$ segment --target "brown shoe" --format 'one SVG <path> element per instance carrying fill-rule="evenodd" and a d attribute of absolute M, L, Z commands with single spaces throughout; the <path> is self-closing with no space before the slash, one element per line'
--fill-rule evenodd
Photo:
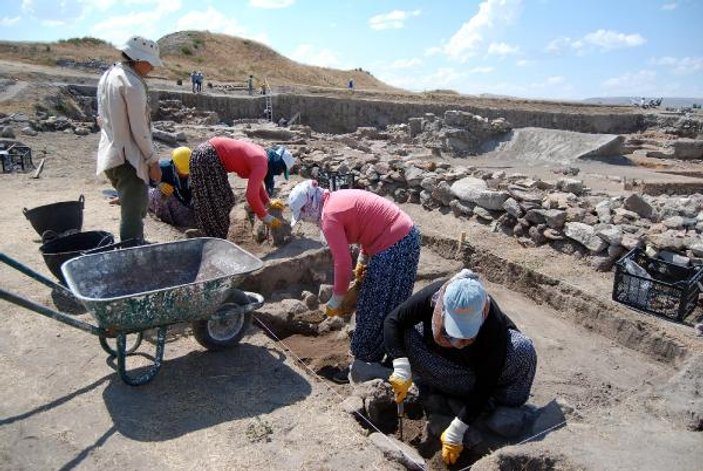
<path fill-rule="evenodd" d="M 186 238 L 194 238 L 203 237 L 204 235 L 200 229 L 195 228 L 191 228 L 186 230 L 185 233 Z"/>

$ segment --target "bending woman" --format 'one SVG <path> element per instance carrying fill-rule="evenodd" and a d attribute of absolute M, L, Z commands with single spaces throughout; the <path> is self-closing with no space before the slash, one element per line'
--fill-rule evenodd
<path fill-rule="evenodd" d="M 228 173 L 233 172 L 242 178 L 248 179 L 246 193 L 246 199 L 257 217 L 274 230 L 281 226 L 282 222 L 268 213 L 266 206 L 282 209 L 284 204 L 276 200 L 271 201 L 264 187 L 264 181 L 269 171 L 269 161 L 266 149 L 251 142 L 222 137 L 215 137 L 197 147 L 192 153 L 190 164 L 190 172 L 191 186 L 196 224 L 204 236 L 226 238 L 230 225 L 229 214 L 235 203 L 234 196 L 228 180 Z M 283 173 L 284 169 L 289 170 L 294 164 L 295 160 L 289 151 L 284 149 L 281 159 L 285 165 L 276 167 L 277 174 Z"/>
<path fill-rule="evenodd" d="M 420 254 L 420 232 L 406 213 L 385 198 L 363 190 L 346 189 L 333 192 L 323 189 L 313 180 L 307 180 L 296 185 L 289 195 L 289 206 L 293 214 L 292 226 L 300 220 L 315 223 L 320 227 L 332 254 L 334 265 L 334 282 L 333 295 L 326 307 L 326 314 L 331 317 L 343 314 L 342 303 L 353 275 L 361 283 L 356 311 L 356 326 L 351 343 L 351 351 L 356 361 L 371 362 L 380 362 L 385 354 L 383 343 L 383 321 L 388 313 L 410 296 L 413 288 Z M 360 244 L 360 251 L 356 266 L 352 272 L 352 259 L 349 248 L 349 244 Z M 355 368 L 352 363 L 351 374 Z"/>

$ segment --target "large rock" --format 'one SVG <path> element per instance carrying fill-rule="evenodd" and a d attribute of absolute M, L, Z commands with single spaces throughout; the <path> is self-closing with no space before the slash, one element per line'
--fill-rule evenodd
<path fill-rule="evenodd" d="M 409 166 L 405 168 L 404 176 L 408 186 L 413 187 L 419 187 L 424 177 L 425 171 L 414 166 Z"/>
<path fill-rule="evenodd" d="M 492 211 L 503 210 L 503 203 L 510 197 L 506 192 L 500 191 L 489 190 L 486 183 L 483 179 L 472 177 L 467 177 L 454 182 L 451 186 L 451 190 L 452 194 L 462 201 L 476 204 L 481 207 Z"/>
<path fill-rule="evenodd" d="M 633 193 L 627 197 L 624 201 L 624 205 L 625 209 L 632 211 L 638 214 L 640 217 L 651 218 L 653 213 L 653 209 L 651 205 L 641 196 L 635 193 Z"/>
<path fill-rule="evenodd" d="M 487 190 L 480 193 L 476 198 L 474 202 L 479 206 L 485 209 L 493 211 L 503 210 L 503 204 L 509 197 L 508 193 L 503 191 L 497 191 Z"/>
<path fill-rule="evenodd" d="M 472 177 L 467 177 L 456 181 L 451 186 L 451 191 L 459 200 L 469 202 L 475 203 L 476 198 L 480 195 L 480 193 L 487 190 L 487 184 L 483 179 Z"/>
<path fill-rule="evenodd" d="M 592 253 L 599 253 L 606 249 L 609 244 L 596 235 L 596 231 L 593 227 L 583 223 L 575 222 L 570 222 L 565 224 L 564 234 L 571 239 L 582 244 L 585 247 Z"/>

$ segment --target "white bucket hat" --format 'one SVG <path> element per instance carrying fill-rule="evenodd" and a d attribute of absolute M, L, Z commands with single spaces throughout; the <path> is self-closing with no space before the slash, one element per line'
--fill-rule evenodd
<path fill-rule="evenodd" d="M 148 62 L 155 67 L 162 66 L 162 62 L 159 57 L 160 53 L 158 44 L 141 36 L 137 35 L 130 37 L 126 43 L 118 49 L 125 53 L 129 58 L 135 61 L 143 61 Z"/>

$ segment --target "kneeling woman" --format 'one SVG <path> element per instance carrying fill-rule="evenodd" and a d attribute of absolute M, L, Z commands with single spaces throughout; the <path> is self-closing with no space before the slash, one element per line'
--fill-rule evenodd
<path fill-rule="evenodd" d="M 172 151 L 172 158 L 159 161 L 162 176 L 159 185 L 149 188 L 149 197 L 148 210 L 165 223 L 175 226 L 191 228 L 195 226 L 194 213 L 192 207 L 189 174 L 191 151 L 188 147 L 178 147 Z"/>
<path fill-rule="evenodd" d="M 536 371 L 537 357 L 532 341 L 522 333 L 487 293 L 476 275 L 469 270 L 465 269 L 448 281 L 438 281 L 419 291 L 387 316 L 384 325 L 384 340 L 386 348 L 393 361 L 394 370 L 389 380 L 395 392 L 397 402 L 403 401 L 414 379 L 417 384 L 445 396 L 460 400 L 464 405 L 460 413 L 441 435 L 443 461 L 448 464 L 454 464 L 462 451 L 464 434 L 470 425 L 486 407 L 490 398 L 497 404 L 512 407 L 523 405 L 527 401 Z M 422 323 L 422 335 L 414 326 Z"/>

